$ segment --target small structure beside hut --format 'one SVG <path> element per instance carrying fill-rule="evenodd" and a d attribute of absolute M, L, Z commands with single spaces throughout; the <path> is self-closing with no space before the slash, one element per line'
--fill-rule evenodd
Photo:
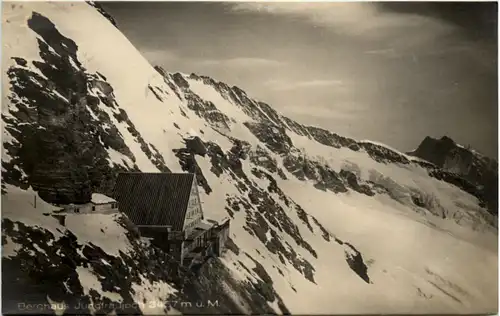
<path fill-rule="evenodd" d="M 91 203 L 92 209 L 92 213 L 96 212 L 97 213 L 104 213 L 106 214 L 118 212 L 118 202 L 114 199 L 103 194 L 97 193 L 93 193 L 92 196 Z"/>
<path fill-rule="evenodd" d="M 141 236 L 149 238 L 151 242 L 172 256 L 179 265 L 188 268 L 197 263 L 202 262 L 212 255 L 220 256 L 222 252 L 229 233 L 229 219 L 220 224 L 211 224 L 205 221 L 201 205 L 197 183 L 195 175 L 191 173 L 150 173 L 132 172 L 119 174 L 115 186 L 113 196 L 119 203 L 121 212 L 125 213 L 128 217 L 139 229 Z"/>
<path fill-rule="evenodd" d="M 72 203 L 70 204 L 60 204 L 56 205 L 63 208 L 64 213 L 89 214 L 109 214 L 118 212 L 118 205 L 117 201 L 103 194 L 97 193 L 93 193 L 91 199 L 90 203 L 76 204 Z"/>

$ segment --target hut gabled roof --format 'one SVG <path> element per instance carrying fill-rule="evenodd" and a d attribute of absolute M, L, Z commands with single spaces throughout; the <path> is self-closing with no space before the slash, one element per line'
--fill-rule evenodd
<path fill-rule="evenodd" d="M 119 173 L 115 186 L 113 196 L 119 203 L 119 209 L 127 215 L 132 222 L 137 225 L 144 225 L 171 226 L 173 231 L 181 231 L 183 227 L 192 186 L 195 180 L 195 175 L 190 173 L 153 173 L 131 172 L 131 173 Z"/>

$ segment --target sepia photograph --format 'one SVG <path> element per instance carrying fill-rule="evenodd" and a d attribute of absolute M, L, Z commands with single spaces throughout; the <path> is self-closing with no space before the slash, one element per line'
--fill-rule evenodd
<path fill-rule="evenodd" d="M 498 315 L 498 2 L 384 2 L 98 1 L 39 1 L 1 1 L 2 112 L 1 201 L 2 244 L 2 315 L 410 315 Z"/>

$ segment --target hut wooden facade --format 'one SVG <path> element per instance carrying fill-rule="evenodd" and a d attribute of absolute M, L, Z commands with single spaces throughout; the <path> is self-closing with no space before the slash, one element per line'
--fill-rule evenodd
<path fill-rule="evenodd" d="M 195 175 L 190 173 L 148 173 L 134 172 L 132 173 L 120 173 L 116 181 L 113 198 L 117 200 L 120 206 L 120 211 L 126 214 L 131 221 L 138 227 L 142 236 L 150 238 L 154 244 L 170 254 L 182 265 L 191 252 L 211 246 L 211 242 L 215 239 L 213 226 L 203 221 L 204 218 Z M 230 227 L 227 223 L 227 232 Z"/>

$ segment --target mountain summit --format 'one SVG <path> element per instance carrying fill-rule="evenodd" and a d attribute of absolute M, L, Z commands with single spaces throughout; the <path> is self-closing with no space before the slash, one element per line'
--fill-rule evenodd
<path fill-rule="evenodd" d="M 498 163 L 496 160 L 483 155 L 472 149 L 468 146 L 463 146 L 446 136 L 441 137 L 443 138 L 437 139 L 426 137 L 415 151 L 408 153 L 409 154 L 426 160 L 447 171 L 454 173 L 467 180 L 476 187 L 479 188 L 482 198 L 487 204 L 488 208 L 492 213 L 497 214 L 498 208 Z"/>
<path fill-rule="evenodd" d="M 429 157 L 430 162 L 395 150 L 378 143 L 347 138 L 321 128 L 307 126 L 283 116 L 266 103 L 254 99 L 241 89 L 204 76 L 171 72 L 152 66 L 118 29 L 110 16 L 86 3 L 60 2 L 3 2 L 2 107 L 3 134 L 2 177 L 3 313 L 12 313 L 31 308 L 34 313 L 148 314 L 171 313 L 276 313 L 280 314 L 353 313 L 487 313 L 496 311 L 498 300 L 496 217 L 489 212 L 480 187 Z M 135 226 L 124 214 L 59 214 L 60 205 L 88 203 L 96 192 L 110 196 L 119 171 L 149 172 L 195 172 L 206 218 L 217 221 L 231 217 L 230 237 L 223 257 L 209 260 L 197 274 L 185 270 L 183 285 L 169 282 L 168 255 L 139 236 Z"/>

